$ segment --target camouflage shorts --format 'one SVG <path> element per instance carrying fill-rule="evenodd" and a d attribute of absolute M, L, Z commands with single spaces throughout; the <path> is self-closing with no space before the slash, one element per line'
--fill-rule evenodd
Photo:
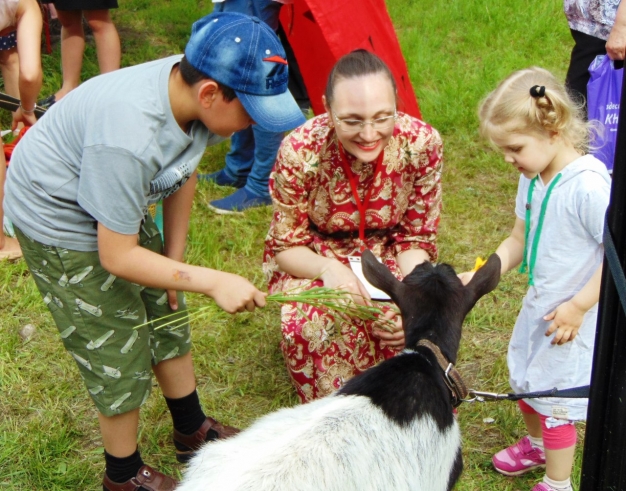
<path fill-rule="evenodd" d="M 162 361 L 186 354 L 190 349 L 190 332 L 183 293 L 178 292 L 179 314 L 137 329 L 137 325 L 172 314 L 165 290 L 146 288 L 113 276 L 100 265 L 98 252 L 83 252 L 48 246 L 31 239 L 16 229 L 16 233 L 28 266 L 44 301 L 52 314 L 65 347 L 75 360 L 89 392 L 99 411 L 106 416 L 127 412 L 141 406 L 147 398 L 151 389 L 152 366 Z M 162 241 L 159 231 L 151 219 L 147 217 L 140 234 L 140 245 L 156 252 L 162 253 Z M 159 325 L 179 317 L 178 326 L 156 329 Z"/>

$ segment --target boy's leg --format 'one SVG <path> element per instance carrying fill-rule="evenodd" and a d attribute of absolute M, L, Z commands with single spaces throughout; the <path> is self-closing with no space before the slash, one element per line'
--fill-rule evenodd
<path fill-rule="evenodd" d="M 108 416 L 98 413 L 98 417 L 105 451 L 109 454 L 116 457 L 126 457 L 134 453 L 137 449 L 137 438 L 139 418 L 139 407 L 128 412 L 112 416 Z"/>
<path fill-rule="evenodd" d="M 62 70 L 63 84 L 61 88 L 55 95 L 56 100 L 59 100 L 80 84 L 80 80 L 85 43 L 84 33 L 82 23 L 82 11 L 78 10 L 72 11 L 57 10 L 58 18 L 62 26 L 61 33 L 61 48 Z"/>
<path fill-rule="evenodd" d="M 170 399 L 177 399 L 187 396 L 196 390 L 196 382 L 192 359 L 190 351 L 184 355 L 179 357 L 163 361 L 153 366 L 153 370 L 164 396 Z"/>
<path fill-rule="evenodd" d="M 106 490 L 119 491 L 126 481 L 136 476 L 144 466 L 137 449 L 137 431 L 139 407 L 146 401 L 151 389 L 151 364 L 150 333 L 148 327 L 135 328 L 146 320 L 146 312 L 142 297 L 142 288 L 112 275 L 101 267 L 97 251 L 81 252 L 43 245 L 27 237 L 16 229 L 16 233 L 25 252 L 25 259 L 40 292 L 54 319 L 65 347 L 74 358 L 91 397 L 99 412 L 98 418 L 101 426 L 107 469 L 104 480 Z M 174 481 L 150 468 L 142 478 L 170 483 L 173 490 Z M 115 461 L 115 472 L 109 477 L 109 461 Z"/>
<path fill-rule="evenodd" d="M 238 432 L 236 428 L 225 426 L 206 416 L 202 410 L 196 391 L 196 382 L 190 350 L 191 346 L 191 335 L 183 292 L 178 292 L 178 311 L 174 315 L 167 302 L 167 291 L 158 289 L 144 288 L 141 293 L 148 320 L 152 320 L 150 335 L 150 346 L 152 369 L 161 387 L 173 420 L 177 459 L 182 462 L 188 461 L 194 453 L 205 441 L 228 437 Z M 141 228 L 140 245 L 156 253 L 163 253 L 162 239 L 159 231 L 149 215 Z"/>
<path fill-rule="evenodd" d="M 93 33 L 96 46 L 97 57 L 101 74 L 119 69 L 121 61 L 121 45 L 118 32 L 112 21 L 108 10 L 87 10 L 83 12 Z"/>

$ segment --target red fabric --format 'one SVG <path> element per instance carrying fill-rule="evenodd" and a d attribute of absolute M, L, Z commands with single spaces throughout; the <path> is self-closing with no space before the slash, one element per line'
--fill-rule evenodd
<path fill-rule="evenodd" d="M 322 97 L 331 68 L 340 57 L 356 49 L 362 48 L 375 53 L 387 63 L 394 75 L 398 88 L 399 101 L 398 109 L 415 117 L 421 118 L 417 100 L 411 84 L 406 65 L 390 18 L 383 0 L 344 0 L 340 1 L 318 0 L 303 0 L 284 6 L 281 10 L 280 19 L 294 52 L 307 89 L 314 113 L 319 114 L 323 113 Z"/>
<path fill-rule="evenodd" d="M 21 139 L 25 133 L 31 126 L 24 126 L 20 131 L 18 135 L 12 142 L 7 144 L 3 144 L 3 148 L 6 161 L 8 167 L 10 159 L 12 155 L 14 149 L 17 144 Z"/>

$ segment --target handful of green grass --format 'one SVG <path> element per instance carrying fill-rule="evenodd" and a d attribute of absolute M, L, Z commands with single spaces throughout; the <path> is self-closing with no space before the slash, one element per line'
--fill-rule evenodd
<path fill-rule="evenodd" d="M 268 303 L 274 303 L 283 304 L 287 303 L 306 304 L 310 305 L 326 312 L 330 312 L 346 321 L 356 318 L 367 321 L 376 321 L 382 329 L 392 332 L 393 321 L 384 318 L 384 312 L 379 303 L 373 302 L 364 305 L 355 303 L 348 291 L 321 286 L 303 290 L 298 289 L 270 294 L 265 298 Z M 135 329 L 143 327 L 157 321 L 161 322 L 157 329 L 165 327 L 179 327 L 189 321 L 201 319 L 209 315 L 211 307 L 206 306 L 187 310 L 186 316 L 177 312 L 137 325 Z M 297 307 L 300 312 L 306 316 L 301 307 Z"/>

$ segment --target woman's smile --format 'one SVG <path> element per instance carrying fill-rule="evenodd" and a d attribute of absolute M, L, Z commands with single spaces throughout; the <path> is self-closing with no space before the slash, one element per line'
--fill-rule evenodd
<path fill-rule="evenodd" d="M 373 142 L 364 142 L 354 141 L 355 144 L 362 150 L 367 152 L 376 150 L 379 147 L 381 140 L 379 139 Z"/>

